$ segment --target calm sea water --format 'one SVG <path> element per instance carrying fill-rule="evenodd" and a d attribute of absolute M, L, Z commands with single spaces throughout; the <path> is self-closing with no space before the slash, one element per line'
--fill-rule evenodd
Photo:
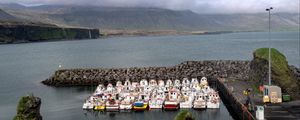
<path fill-rule="evenodd" d="M 42 98 L 41 114 L 45 120 L 63 120 L 83 119 L 92 120 L 97 118 L 110 119 L 166 119 L 171 119 L 175 116 L 176 112 L 151 111 L 139 113 L 92 113 L 81 110 L 82 102 L 91 92 L 91 88 L 82 87 L 64 88 L 59 88 L 49 87 L 42 84 L 40 82 L 50 76 L 57 69 L 59 64 L 63 65 L 63 68 L 120 67 L 147 66 L 171 66 L 187 60 L 206 60 L 219 59 L 248 60 L 252 60 L 252 53 L 256 48 L 273 46 L 285 54 L 290 64 L 299 66 L 300 57 L 299 56 L 299 32 L 279 32 L 271 34 L 272 40 L 268 41 L 267 33 L 261 32 L 249 32 L 247 33 L 236 33 L 213 35 L 170 36 L 148 37 L 120 37 L 91 40 L 52 42 L 33 43 L 23 44 L 0 45 L 0 120 L 7 120 L 12 118 L 16 114 L 16 110 L 17 103 L 20 97 L 29 93 L 33 93 Z M 193 114 L 199 119 L 215 119 L 219 120 L 228 119 L 232 119 L 223 104 L 220 109 L 216 110 L 196 111 L 192 110 Z"/>

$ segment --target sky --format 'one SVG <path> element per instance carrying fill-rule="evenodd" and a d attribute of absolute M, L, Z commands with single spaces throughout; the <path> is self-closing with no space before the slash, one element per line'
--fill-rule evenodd
<path fill-rule="evenodd" d="M 67 5 L 71 4 L 80 5 L 92 5 L 103 6 L 126 7 L 150 7 L 163 8 L 177 10 L 191 10 L 198 13 L 251 13 L 264 12 L 266 8 L 271 6 L 274 7 L 273 12 L 295 12 L 299 13 L 300 0 L 0 0 L 3 3 L 17 3 L 29 6 L 36 5 L 47 5 L 52 4 Z"/>

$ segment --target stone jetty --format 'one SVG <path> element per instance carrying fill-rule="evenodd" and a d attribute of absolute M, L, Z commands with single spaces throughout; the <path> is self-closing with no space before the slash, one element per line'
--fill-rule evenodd
<path fill-rule="evenodd" d="M 142 79 L 155 79 L 159 80 L 160 79 L 165 80 L 170 79 L 174 80 L 175 79 L 181 79 L 185 77 L 189 77 L 188 78 L 205 76 L 227 78 L 231 78 L 239 80 L 246 80 L 249 78 L 248 73 L 250 69 L 250 61 L 230 60 L 211 60 L 207 61 L 187 61 L 180 64 L 174 66 L 164 67 L 143 67 L 137 68 L 139 67 L 125 68 L 110 68 L 88 69 L 62 69 L 58 70 L 49 78 L 41 82 L 50 86 L 83 86 L 98 85 L 99 83 L 106 84 L 110 82 L 114 84 L 117 80 L 125 81 L 127 79 L 134 81 L 138 81 Z"/>

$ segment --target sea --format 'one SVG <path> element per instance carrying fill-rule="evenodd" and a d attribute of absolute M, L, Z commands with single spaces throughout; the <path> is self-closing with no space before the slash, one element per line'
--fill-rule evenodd
<path fill-rule="evenodd" d="M 185 61 L 212 60 L 251 60 L 253 57 L 253 51 L 258 48 L 267 47 L 276 48 L 285 55 L 289 64 L 300 67 L 299 46 L 299 31 L 288 32 L 272 32 L 269 40 L 268 32 L 245 32 L 205 35 L 186 35 L 164 36 L 126 36 L 102 38 L 89 40 L 73 40 L 17 44 L 10 44 L 0 45 L 0 120 L 11 120 L 16 114 L 16 110 L 19 99 L 24 95 L 33 94 L 42 99 L 41 114 L 44 120 L 93 120 L 100 119 L 117 120 L 121 119 L 126 120 L 166 120 L 173 119 L 179 111 L 171 111 L 153 110 L 142 112 L 117 112 L 112 113 L 108 112 L 94 112 L 82 110 L 82 105 L 84 101 L 92 92 L 96 88 L 90 87 L 52 87 L 44 85 L 41 82 L 53 74 L 60 66 L 65 69 L 74 68 L 117 68 L 136 67 L 159 66 L 172 66 Z M 222 102 L 220 109 L 195 110 L 189 109 L 196 119 L 225 120 L 229 120 L 233 119 Z"/>

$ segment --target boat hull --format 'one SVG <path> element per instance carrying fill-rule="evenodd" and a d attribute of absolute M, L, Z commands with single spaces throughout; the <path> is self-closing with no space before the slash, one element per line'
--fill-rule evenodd
<path fill-rule="evenodd" d="M 164 104 L 163 109 L 166 110 L 178 110 L 179 108 L 178 104 Z"/>
<path fill-rule="evenodd" d="M 138 111 L 143 111 L 148 109 L 148 104 L 144 104 L 143 106 L 133 106 L 133 110 Z"/>
<path fill-rule="evenodd" d="M 96 106 L 95 105 L 94 110 L 104 111 L 105 110 L 105 106 L 103 106 L 99 105 L 101 106 Z"/>
<path fill-rule="evenodd" d="M 132 105 L 130 104 L 121 104 L 120 106 L 120 110 L 131 110 L 132 109 Z"/>
<path fill-rule="evenodd" d="M 192 108 L 193 106 L 191 102 L 182 102 L 184 103 L 180 103 L 180 108 Z"/>
<path fill-rule="evenodd" d="M 119 111 L 119 106 L 118 105 L 114 105 L 112 106 L 106 106 L 106 111 L 111 111 L 111 112 L 115 111 Z"/>
<path fill-rule="evenodd" d="M 219 106 L 219 103 L 217 103 L 207 102 L 207 108 L 219 108 L 220 104 Z"/>
<path fill-rule="evenodd" d="M 82 108 L 86 110 L 89 110 L 94 108 L 94 105 L 85 103 L 85 105 L 84 103 Z"/>
<path fill-rule="evenodd" d="M 206 109 L 206 105 L 204 104 L 194 104 L 193 107 L 195 109 Z"/>

